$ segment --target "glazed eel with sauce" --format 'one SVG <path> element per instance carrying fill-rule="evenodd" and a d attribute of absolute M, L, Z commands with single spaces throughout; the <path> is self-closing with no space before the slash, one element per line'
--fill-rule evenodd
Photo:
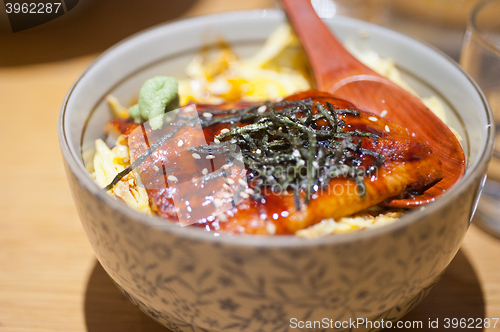
<path fill-rule="evenodd" d="M 163 218 L 203 227 L 208 230 L 237 233 L 272 234 L 291 234 L 329 218 L 338 219 L 358 212 L 392 198 L 419 194 L 442 178 L 441 162 L 424 143 L 413 139 L 406 129 L 388 120 L 357 109 L 352 103 L 335 98 L 324 92 L 308 91 L 293 95 L 277 103 L 247 104 L 197 105 L 192 117 L 184 115 L 159 130 L 152 130 L 146 126 L 127 123 L 110 123 L 127 135 L 132 165 L 129 169 L 135 168 L 147 190 L 154 211 Z"/>

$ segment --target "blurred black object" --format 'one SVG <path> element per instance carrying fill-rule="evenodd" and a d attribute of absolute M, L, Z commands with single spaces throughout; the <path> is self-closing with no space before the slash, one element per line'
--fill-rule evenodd
<path fill-rule="evenodd" d="M 30 28 L 22 30 L 22 24 L 27 24 L 31 22 L 24 22 L 14 30 L 9 20 L 7 3 L 22 2 L 5 0 L 3 9 L 0 3 L 0 66 L 13 66 L 36 63 L 55 61 L 103 51 L 119 41 L 137 32 L 160 23 L 177 18 L 187 11 L 197 0 L 94 0 L 63 0 L 65 12 L 61 15 L 41 23 L 37 21 L 43 18 L 35 18 L 35 14 Z M 51 3 L 62 2 L 56 0 Z M 45 3 L 50 1 L 39 1 Z"/>

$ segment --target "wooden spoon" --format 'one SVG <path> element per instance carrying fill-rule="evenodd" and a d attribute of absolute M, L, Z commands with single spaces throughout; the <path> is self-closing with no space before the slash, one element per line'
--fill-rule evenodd
<path fill-rule="evenodd" d="M 395 207 L 415 207 L 432 202 L 444 194 L 461 179 L 465 171 L 465 157 L 459 141 L 449 128 L 438 118 L 416 97 L 364 65 L 351 55 L 334 36 L 317 15 L 311 4 L 311 0 L 280 0 L 308 56 L 316 81 L 319 90 L 328 92 L 339 98 L 345 99 L 354 103 L 357 107 L 379 115 L 385 110 L 387 118 L 407 128 L 415 139 L 424 141 L 440 159 L 443 165 L 443 179 L 432 187 L 420 195 L 405 199 L 394 199 L 384 205 Z"/>

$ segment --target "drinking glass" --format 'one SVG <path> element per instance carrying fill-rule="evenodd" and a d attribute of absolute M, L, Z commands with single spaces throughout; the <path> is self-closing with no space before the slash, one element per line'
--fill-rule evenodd
<path fill-rule="evenodd" d="M 388 0 L 390 7 L 390 13 L 388 16 L 388 27 L 408 35 L 415 37 L 432 45 L 443 51 L 457 61 L 460 57 L 461 47 L 466 29 L 469 14 L 477 0 Z"/>
<path fill-rule="evenodd" d="M 461 66 L 465 69 L 478 84 L 483 91 L 490 104 L 495 119 L 496 135 L 493 157 L 488 169 L 488 177 L 477 210 L 478 218 L 474 221 L 479 226 L 500 238 L 500 110 L 500 0 L 484 0 L 477 3 L 470 15 L 467 30 L 464 38 L 460 61 Z"/>

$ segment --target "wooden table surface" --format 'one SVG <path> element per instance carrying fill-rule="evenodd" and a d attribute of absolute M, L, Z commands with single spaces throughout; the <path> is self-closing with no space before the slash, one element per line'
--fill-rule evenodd
<path fill-rule="evenodd" d="M 57 331 L 88 332 L 168 331 L 146 316 L 129 302 L 117 289 L 96 260 L 79 221 L 64 174 L 57 133 L 57 122 L 60 106 L 70 85 L 98 53 L 93 53 L 37 63 L 30 58 L 21 63 L 0 66 L 0 332 Z M 500 317 L 500 241 L 472 225 L 458 254 L 432 293 L 404 319 L 426 321 L 437 318 Z M 274 7 L 273 0 L 244 1 L 221 0 L 194 1 L 180 16 L 190 16 L 236 9 Z M 9 52 L 1 47 L 0 52 Z"/>

